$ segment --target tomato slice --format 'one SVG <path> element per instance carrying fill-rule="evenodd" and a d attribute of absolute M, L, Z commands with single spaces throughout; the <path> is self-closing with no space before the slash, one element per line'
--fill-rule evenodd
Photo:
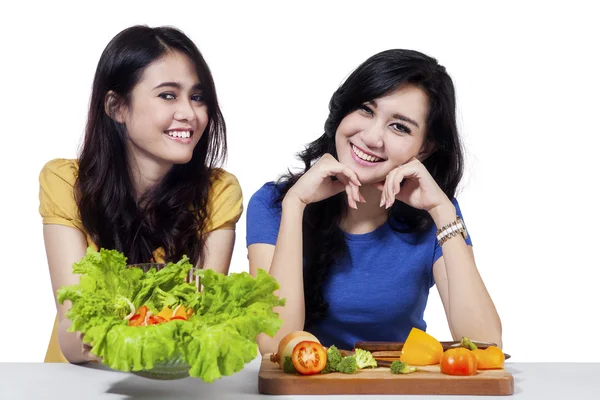
<path fill-rule="evenodd" d="M 147 312 L 148 312 L 148 308 L 144 305 L 144 306 L 140 307 L 138 311 L 139 314 L 134 315 L 129 321 L 128 325 L 131 326 L 140 326 L 145 321 Z M 135 319 L 133 318 L 137 316 L 136 315 L 140 315 L 136 318 Z"/>
<path fill-rule="evenodd" d="M 311 341 L 302 341 L 295 346 L 292 352 L 292 362 L 297 371 L 302 374 L 307 375 L 317 374 L 323 370 L 326 365 L 327 358 L 327 354 L 324 348 L 321 344 Z"/>
<path fill-rule="evenodd" d="M 153 325 L 162 323 L 167 321 L 166 319 L 157 315 L 151 315 L 153 316 L 149 316 L 147 321 L 147 325 Z"/>

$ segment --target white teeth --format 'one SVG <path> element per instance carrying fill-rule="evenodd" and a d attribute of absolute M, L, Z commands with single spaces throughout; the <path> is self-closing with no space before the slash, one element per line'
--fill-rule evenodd
<path fill-rule="evenodd" d="M 189 131 L 167 131 L 168 135 L 172 137 L 184 138 L 188 138 L 191 136 L 191 132 Z"/>
<path fill-rule="evenodd" d="M 378 162 L 382 160 L 381 158 L 376 157 L 368 155 L 363 152 L 355 146 L 351 144 L 352 149 L 356 155 L 360 158 L 365 161 L 372 162 Z"/>

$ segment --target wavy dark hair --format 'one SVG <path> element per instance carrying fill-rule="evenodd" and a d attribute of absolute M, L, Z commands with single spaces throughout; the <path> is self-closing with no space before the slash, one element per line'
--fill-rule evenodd
<path fill-rule="evenodd" d="M 289 172 L 280 178 L 281 191 L 275 202 L 280 203 L 287 192 L 297 181 L 322 155 L 328 153 L 337 158 L 335 134 L 342 119 L 365 103 L 386 95 L 403 85 L 413 85 L 420 88 L 428 95 L 429 111 L 426 123 L 426 140 L 433 143 L 433 151 L 423 162 L 437 183 L 449 198 L 453 198 L 463 173 L 463 153 L 456 123 L 456 109 L 454 85 L 445 68 L 433 58 L 414 50 L 394 49 L 381 52 L 371 57 L 354 70 L 333 95 L 329 104 L 329 115 L 325 123 L 323 135 L 306 147 L 297 157 L 304 163 L 304 171 L 300 173 Z M 344 234 L 339 225 L 349 209 L 343 192 L 326 200 L 308 205 L 305 210 L 303 220 L 303 254 L 305 259 L 304 282 L 305 305 L 306 311 L 305 330 L 326 315 L 328 306 L 323 297 L 323 287 L 332 265 L 346 254 L 347 248 Z M 395 202 L 390 209 L 390 224 L 396 231 L 421 233 L 431 228 L 433 221 L 427 212 L 415 209 L 401 202 Z"/>
<path fill-rule="evenodd" d="M 122 251 L 131 263 L 147 262 L 153 259 L 153 251 L 162 247 L 165 252 L 165 261 L 179 260 L 185 253 L 193 263 L 202 262 L 204 253 L 204 229 L 207 216 L 207 204 L 210 180 L 226 157 L 226 127 L 218 103 L 212 74 L 196 45 L 182 32 L 171 27 L 132 26 L 122 31 L 111 40 L 101 55 L 94 78 L 84 142 L 78 159 L 79 171 L 75 186 L 75 196 L 84 228 L 97 246 Z M 146 192 L 136 201 L 127 154 L 128 135 L 125 125 L 113 120 L 105 110 L 105 99 L 110 90 L 126 106 L 130 105 L 132 90 L 140 80 L 146 68 L 170 52 L 179 52 L 188 57 L 195 66 L 207 107 L 209 122 L 193 152 L 191 160 L 187 164 L 174 165 L 160 183 Z"/>

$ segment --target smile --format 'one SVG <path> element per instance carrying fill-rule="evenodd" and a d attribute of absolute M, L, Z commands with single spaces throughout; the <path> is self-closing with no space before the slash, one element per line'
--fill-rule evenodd
<path fill-rule="evenodd" d="M 193 130 L 187 129 L 183 130 L 173 130 L 165 131 L 164 133 L 171 137 L 176 138 L 190 138 L 193 134 Z"/>
<path fill-rule="evenodd" d="M 356 159 L 357 159 L 366 163 L 371 164 L 379 163 L 380 162 L 385 161 L 384 159 L 371 155 L 367 154 L 351 143 L 351 146 L 352 152 Z"/>
<path fill-rule="evenodd" d="M 191 138 L 195 132 L 191 129 L 177 129 L 165 131 L 162 133 L 170 139 L 181 143 L 186 144 L 193 143 Z"/>

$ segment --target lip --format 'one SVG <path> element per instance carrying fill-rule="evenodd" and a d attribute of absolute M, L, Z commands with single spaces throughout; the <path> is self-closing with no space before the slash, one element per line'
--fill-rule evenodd
<path fill-rule="evenodd" d="M 163 135 L 167 137 L 168 139 L 184 144 L 188 144 L 192 143 L 192 140 L 194 136 L 194 131 L 190 129 L 191 130 L 183 129 L 173 129 L 163 132 Z M 176 132 L 178 131 L 191 131 L 191 134 L 189 138 L 183 138 L 170 136 L 167 132 Z"/>
<path fill-rule="evenodd" d="M 350 145 L 355 147 L 362 151 L 362 152 L 366 154 L 383 160 L 383 161 L 387 160 L 383 157 L 368 151 L 358 146 L 353 143 L 350 142 Z"/>
<path fill-rule="evenodd" d="M 352 148 L 353 144 L 349 145 L 349 150 L 352 158 L 359 164 L 363 166 L 369 167 L 373 167 L 378 165 L 382 163 L 385 159 L 381 162 L 375 162 L 377 163 L 370 162 L 363 160 L 356 155 Z M 371 153 L 364 152 L 360 147 L 356 146 L 359 149 L 365 153 L 373 156 L 377 157 L 379 156 L 374 155 Z"/>

